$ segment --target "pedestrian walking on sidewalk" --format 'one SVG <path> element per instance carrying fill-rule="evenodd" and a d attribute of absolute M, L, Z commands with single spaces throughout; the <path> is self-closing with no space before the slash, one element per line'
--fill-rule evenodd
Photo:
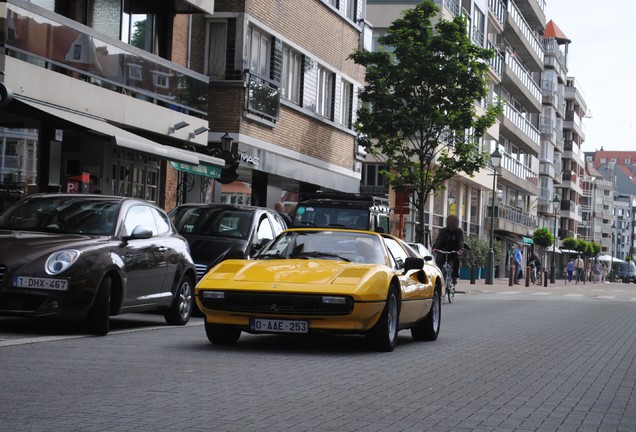
<path fill-rule="evenodd" d="M 572 259 L 573 258 L 570 258 L 567 264 L 567 281 L 570 282 L 571 282 L 573 277 L 574 271 L 574 263 Z"/>
<path fill-rule="evenodd" d="M 577 284 L 582 281 L 584 282 L 585 272 L 585 267 L 584 260 L 579 256 L 578 256 L 574 264 L 577 273 L 576 276 L 576 284 Z"/>
<path fill-rule="evenodd" d="M 520 274 L 521 276 L 522 258 L 522 254 L 520 249 L 518 245 L 517 244 L 513 244 L 513 255 L 515 268 L 514 281 L 515 284 L 519 284 Z"/>

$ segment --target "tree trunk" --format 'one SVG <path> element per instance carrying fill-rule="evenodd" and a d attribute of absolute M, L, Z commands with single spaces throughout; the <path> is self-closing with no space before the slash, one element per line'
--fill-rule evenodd
<path fill-rule="evenodd" d="M 473 285 L 476 283 L 476 274 L 477 266 L 475 265 L 471 265 L 470 270 L 471 268 L 470 284 Z"/>

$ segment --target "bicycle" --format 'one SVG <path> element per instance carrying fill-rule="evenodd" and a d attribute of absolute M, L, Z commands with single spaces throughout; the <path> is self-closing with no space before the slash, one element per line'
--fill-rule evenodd
<path fill-rule="evenodd" d="M 530 263 L 531 272 L 530 273 L 530 278 L 532 283 L 538 285 L 542 285 L 542 272 L 537 267 L 534 263 Z"/>
<path fill-rule="evenodd" d="M 447 251 L 437 250 L 436 253 L 440 253 L 445 255 L 445 261 L 442 267 L 442 271 L 444 275 L 444 278 L 448 300 L 449 303 L 452 303 L 454 298 L 455 292 L 455 285 L 453 282 L 453 263 L 448 260 L 448 256 L 459 252 L 455 251 Z"/>

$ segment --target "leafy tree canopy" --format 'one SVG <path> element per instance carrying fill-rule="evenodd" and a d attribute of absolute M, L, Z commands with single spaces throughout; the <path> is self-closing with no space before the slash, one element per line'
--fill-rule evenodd
<path fill-rule="evenodd" d="M 552 246 L 554 241 L 554 236 L 547 227 L 543 227 L 535 230 L 533 236 L 533 240 L 536 245 L 544 248 Z"/>
<path fill-rule="evenodd" d="M 381 47 L 375 52 L 356 50 L 350 57 L 357 63 L 366 67 L 366 85 L 359 95 L 364 104 L 359 110 L 356 127 L 361 145 L 389 168 L 383 173 L 395 189 L 411 191 L 410 200 L 419 212 L 420 220 L 424 220 L 424 208 L 430 193 L 444 189 L 445 181 L 462 171 L 470 177 L 486 166 L 490 156 L 479 145 L 481 137 L 501 113 L 501 106 L 489 104 L 481 113 L 477 113 L 477 103 L 488 97 L 487 62 L 495 53 L 473 44 L 468 34 L 465 18 L 459 16 L 450 21 L 437 18 L 439 10 L 431 0 L 426 0 L 407 10 L 388 28 L 387 34 L 379 39 Z M 422 240 L 423 224 L 418 225 L 418 238 Z"/>

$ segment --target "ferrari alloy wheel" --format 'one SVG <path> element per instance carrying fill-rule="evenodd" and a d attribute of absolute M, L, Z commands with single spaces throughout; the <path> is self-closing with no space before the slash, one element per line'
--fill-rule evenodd
<path fill-rule="evenodd" d="M 225 345 L 232 344 L 237 342 L 241 334 L 241 330 L 240 329 L 230 325 L 214 324 L 206 322 L 205 325 L 205 331 L 209 341 L 213 344 L 221 345 Z"/>
<path fill-rule="evenodd" d="M 397 340 L 399 311 L 397 294 L 395 288 L 391 287 L 389 291 L 385 306 L 381 316 L 375 326 L 371 329 L 367 335 L 369 338 L 373 347 L 379 351 L 386 352 L 393 351 Z"/>
<path fill-rule="evenodd" d="M 165 313 L 164 318 L 169 325 L 185 325 L 189 320 L 192 313 L 193 301 L 193 285 L 190 277 L 184 276 L 181 280 L 178 287 L 170 309 Z"/>
<path fill-rule="evenodd" d="M 415 326 L 411 328 L 411 332 L 413 339 L 420 341 L 431 341 L 436 340 L 439 334 L 441 319 L 441 297 L 437 288 L 434 292 L 433 301 L 429 312 L 425 319 L 418 322 Z"/>
<path fill-rule="evenodd" d="M 96 335 L 101 336 L 106 335 L 109 331 L 110 300 L 111 292 L 111 279 L 109 276 L 105 276 L 100 285 L 97 291 L 95 299 L 86 321 L 89 333 Z"/>

